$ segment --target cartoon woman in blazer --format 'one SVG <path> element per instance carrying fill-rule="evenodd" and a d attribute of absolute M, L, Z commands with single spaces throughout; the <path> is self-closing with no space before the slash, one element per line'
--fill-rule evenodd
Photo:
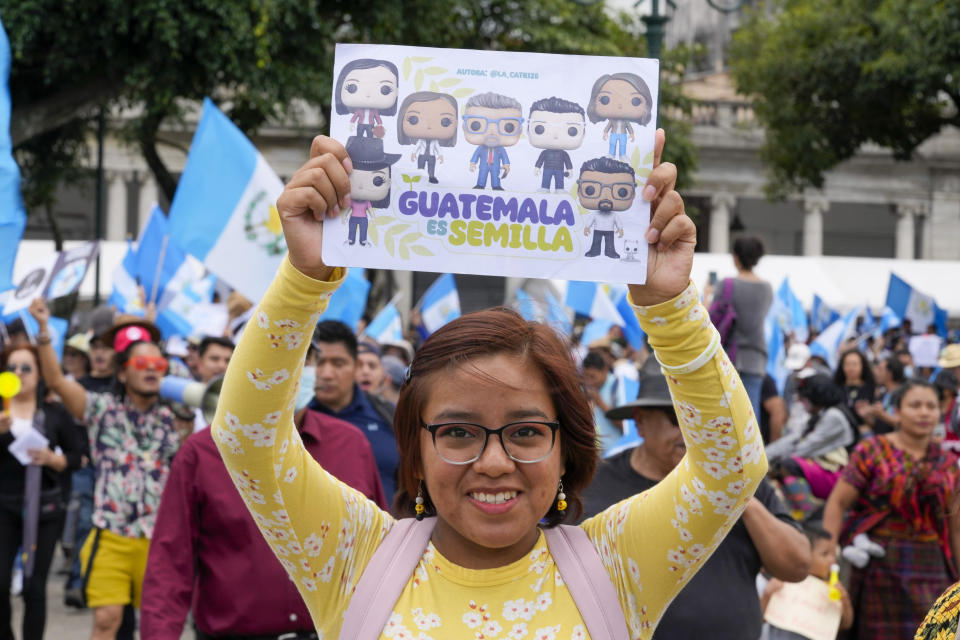
<path fill-rule="evenodd" d="M 350 121 L 352 132 L 355 126 L 359 137 L 374 137 L 375 132 L 382 138 L 382 123 L 381 115 L 393 116 L 396 112 L 398 89 L 398 72 L 394 63 L 384 60 L 360 59 L 348 63 L 339 74 L 335 90 L 335 109 L 338 114 L 352 114 Z M 374 131 L 377 126 L 381 131 Z"/>
<path fill-rule="evenodd" d="M 631 122 L 643 126 L 649 123 L 652 117 L 652 98 L 648 86 L 640 76 L 632 73 L 616 73 L 601 76 L 594 84 L 586 114 L 592 123 L 596 123 L 604 120 L 608 121 L 603 133 L 603 140 L 609 140 L 609 158 L 626 162 L 627 135 L 632 143 L 635 139 Z"/>
<path fill-rule="evenodd" d="M 367 247 L 368 216 L 375 219 L 374 210 L 388 207 L 390 203 L 391 166 L 400 159 L 401 155 L 384 153 L 382 139 L 353 136 L 348 139 L 345 147 L 353 165 L 353 170 L 349 177 L 351 185 L 351 198 L 348 235 L 348 245 L 355 245 L 359 231 L 359 244 Z"/>
<path fill-rule="evenodd" d="M 427 168 L 430 183 L 434 184 L 438 183 L 435 172 L 437 162 L 443 163 L 443 157 L 439 152 L 439 147 L 452 147 L 456 145 L 458 124 L 458 106 L 455 98 L 447 94 L 428 91 L 422 91 L 411 94 L 405 98 L 399 109 L 397 137 L 401 145 L 417 144 L 410 161 L 417 161 L 418 170 Z"/>

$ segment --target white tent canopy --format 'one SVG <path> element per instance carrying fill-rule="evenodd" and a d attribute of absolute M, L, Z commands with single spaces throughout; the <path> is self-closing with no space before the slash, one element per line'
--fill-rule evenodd
<path fill-rule="evenodd" d="M 885 303 L 890 274 L 895 273 L 912 286 L 936 299 L 937 303 L 953 317 L 960 317 L 960 261 L 901 260 L 865 258 L 783 256 L 769 255 L 762 258 L 755 271 L 776 289 L 789 276 L 790 286 L 808 311 L 815 293 L 830 306 L 841 313 L 865 302 L 876 315 Z M 719 279 L 736 274 L 730 254 L 698 253 L 694 261 L 693 280 L 701 290 L 708 280 L 710 271 L 715 271 Z M 101 242 L 100 290 L 103 300 L 110 295 L 112 273 L 125 254 L 126 242 Z M 26 240 L 20 243 L 14 271 L 14 279 L 20 277 L 28 267 L 40 261 L 54 251 L 53 241 Z M 81 296 L 91 298 L 94 291 L 94 277 L 88 274 L 81 287 Z M 65 243 L 65 249 L 82 243 L 76 241 Z"/>

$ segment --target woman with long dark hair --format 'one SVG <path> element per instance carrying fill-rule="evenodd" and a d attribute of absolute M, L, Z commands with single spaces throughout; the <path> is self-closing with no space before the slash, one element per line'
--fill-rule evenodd
<path fill-rule="evenodd" d="M 960 476 L 955 455 L 942 449 L 931 437 L 940 417 L 939 396 L 934 386 L 924 380 L 910 379 L 896 392 L 894 402 L 900 426 L 896 432 L 871 437 L 860 442 L 852 453 L 848 465 L 831 493 L 824 512 L 824 528 L 832 535 L 834 542 L 850 543 L 855 537 L 865 534 L 885 551 L 881 557 L 872 557 L 864 568 L 853 568 L 849 591 L 856 610 L 853 638 L 876 640 L 912 638 L 924 616 L 940 594 L 957 578 L 957 559 L 960 552 L 960 509 L 957 501 Z"/>
<path fill-rule="evenodd" d="M 855 414 L 859 425 L 866 423 L 859 413 L 866 412 L 868 407 L 873 401 L 876 385 L 872 367 L 863 353 L 856 349 L 850 349 L 841 354 L 834 377 L 834 381 L 844 392 L 846 406 Z"/>
<path fill-rule="evenodd" d="M 651 205 L 649 260 L 644 286 L 630 285 L 630 300 L 658 360 L 667 372 L 688 451 L 684 462 L 655 488 L 613 506 L 578 527 L 556 528 L 569 511 L 577 518 L 581 492 L 593 474 L 598 457 L 596 434 L 582 381 L 564 340 L 549 326 L 526 321 L 511 310 L 495 309 L 461 316 L 432 334 L 414 357 L 401 391 L 393 425 L 400 453 L 399 487 L 391 515 L 333 478 L 306 454 L 291 422 L 297 382 L 312 328 L 345 273 L 322 262 L 322 224 L 349 190 L 350 161 L 342 144 L 320 135 L 313 143 L 310 160 L 291 178 L 277 204 L 290 252 L 231 359 L 212 430 L 228 470 L 264 535 L 299 588 L 322 637 L 391 638 L 586 638 L 648 638 L 668 603 L 710 555 L 742 513 L 767 469 L 760 436 L 746 395 L 690 280 L 696 232 L 675 189 L 676 168 L 659 162 L 664 142 L 662 130 L 657 137 L 654 167 L 643 193 Z M 270 347 L 270 334 L 280 333 L 287 348 Z M 591 585 L 570 568 L 581 559 Z M 393 551 L 395 541 L 410 546 Z"/>
<path fill-rule="evenodd" d="M 62 405 L 45 402 L 39 360 L 36 350 L 31 346 L 18 346 L 4 351 L 0 357 L 1 370 L 12 372 L 20 378 L 22 390 L 9 402 L 9 410 L 0 414 L 0 640 L 13 640 L 9 589 L 14 562 L 19 548 L 25 549 L 23 598 L 24 610 L 22 638 L 31 640 L 43 638 L 46 615 L 46 583 L 56 544 L 62 530 L 65 507 L 64 485 L 68 477 L 66 473 L 80 467 L 80 446 L 78 428 Z M 48 446 L 27 450 L 29 460 L 18 459 L 8 450 L 15 440 L 29 435 L 34 429 L 47 439 Z"/>

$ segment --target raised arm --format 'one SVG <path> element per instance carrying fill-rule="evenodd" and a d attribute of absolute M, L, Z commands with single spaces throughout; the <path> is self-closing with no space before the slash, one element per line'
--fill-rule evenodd
<path fill-rule="evenodd" d="M 40 364 L 46 386 L 58 394 L 67 410 L 79 421 L 83 420 L 86 407 L 87 397 L 86 390 L 76 381 L 66 378 L 62 372 L 48 332 L 49 310 L 43 299 L 34 299 L 28 309 L 38 324 L 37 348 L 40 359 Z"/>
<path fill-rule="evenodd" d="M 696 240 L 695 226 L 683 212 L 683 201 L 675 191 L 676 169 L 671 164 L 659 165 L 664 133 L 658 130 L 654 169 L 642 194 L 652 202 L 653 215 L 646 239 L 650 243 L 646 285 L 630 287 L 630 300 L 659 362 L 665 370 L 688 453 L 678 467 L 653 489 L 623 501 L 583 524 L 596 546 L 618 591 L 633 637 L 650 638 L 662 612 L 687 581 L 699 569 L 740 516 L 767 470 L 761 437 L 748 398 L 736 372 L 720 345 L 718 334 L 689 279 Z"/>
<path fill-rule="evenodd" d="M 289 253 L 245 331 L 227 370 L 212 433 L 228 470 L 260 530 L 299 589 L 318 629 L 334 638 L 356 580 L 393 520 L 358 492 L 326 473 L 306 451 L 293 424 L 295 397 L 314 325 L 346 273 L 322 262 L 322 221 L 348 203 L 350 162 L 341 144 L 322 136 L 313 141 L 310 159 L 291 179 L 277 203 Z"/>

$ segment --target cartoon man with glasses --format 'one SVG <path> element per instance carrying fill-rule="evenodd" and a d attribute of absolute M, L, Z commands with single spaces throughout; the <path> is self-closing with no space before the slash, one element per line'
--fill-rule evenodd
<path fill-rule="evenodd" d="M 471 96 L 467 102 L 462 116 L 463 128 L 467 141 L 478 146 L 471 159 L 469 167 L 471 172 L 476 171 L 479 164 L 478 181 L 474 189 L 484 189 L 489 175 L 491 188 L 495 190 L 503 190 L 500 180 L 509 174 L 510 162 L 504 147 L 513 146 L 518 142 L 522 131 L 523 118 L 521 104 L 515 99 L 491 92 Z"/>
<path fill-rule="evenodd" d="M 595 212 L 585 226 L 583 235 L 588 236 L 593 229 L 592 245 L 584 257 L 595 257 L 600 255 L 602 244 L 604 256 L 618 260 L 620 256 L 616 251 L 614 233 L 623 238 L 623 227 L 616 212 L 628 210 L 632 206 L 636 191 L 634 170 L 629 164 L 605 157 L 588 160 L 581 167 L 578 183 L 578 200 L 582 207 Z"/>

